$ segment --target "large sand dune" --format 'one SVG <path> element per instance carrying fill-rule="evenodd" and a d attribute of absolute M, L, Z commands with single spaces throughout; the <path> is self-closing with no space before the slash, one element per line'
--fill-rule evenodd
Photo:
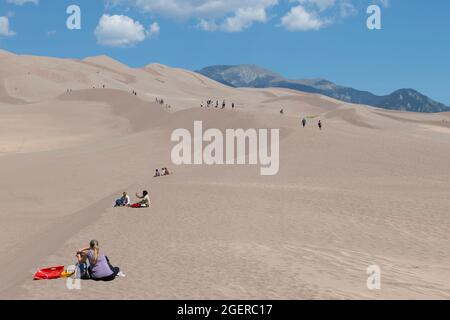
<path fill-rule="evenodd" d="M 450 210 L 450 114 L 418 114 L 386 111 L 365 106 L 345 104 L 329 98 L 281 89 L 232 89 L 188 71 L 155 64 L 141 69 L 133 69 L 104 56 L 79 61 L 14 55 L 0 50 L 0 220 L 1 298 L 66 299 L 291 298 L 295 299 L 352 298 L 450 298 Z M 257 166 L 173 166 L 170 159 L 172 130 L 180 128 L 192 129 L 195 120 L 201 120 L 207 128 L 281 128 L 280 173 L 272 177 L 261 177 Z M 127 276 L 111 283 L 83 282 L 81 291 L 68 291 L 64 281 L 32 282 L 32 275 L 40 266 L 74 264 L 74 251 L 97 238 L 113 263 L 120 266 Z M 122 191 L 136 192 L 149 188 L 153 204 L 149 210 L 111 209 L 112 204 Z M 382 290 L 370 292 L 366 287 L 368 265 L 379 265 L 382 269 Z M 201 110 L 199 104 L 209 98 L 236 102 L 237 110 Z M 154 169 L 168 166 L 176 173 L 172 176 L 153 180 Z M 300 128 L 299 117 L 311 117 L 307 129 Z M 155 98 L 164 98 L 170 109 L 155 103 Z M 326 127 L 321 133 L 315 125 L 320 118 Z"/>

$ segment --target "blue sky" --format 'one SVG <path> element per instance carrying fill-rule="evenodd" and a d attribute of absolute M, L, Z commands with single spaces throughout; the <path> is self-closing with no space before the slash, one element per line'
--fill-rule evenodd
<path fill-rule="evenodd" d="M 386 94 L 400 88 L 414 88 L 435 99 L 450 105 L 450 0 L 252 0 L 108 0 L 0 0 L 0 48 L 21 54 L 26 54 L 76 58 L 105 54 L 136 68 L 154 62 L 193 70 L 216 64 L 256 64 L 280 73 L 289 78 L 325 78 L 337 83 L 380 94 Z M 382 15 L 382 30 L 369 30 L 366 25 L 367 7 L 372 4 L 380 5 Z M 68 30 L 66 25 L 68 5 L 78 5 L 81 9 L 81 30 Z"/>

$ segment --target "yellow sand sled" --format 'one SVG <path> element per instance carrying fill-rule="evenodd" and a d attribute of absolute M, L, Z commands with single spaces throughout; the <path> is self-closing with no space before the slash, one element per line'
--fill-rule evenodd
<path fill-rule="evenodd" d="M 68 278 L 73 276 L 76 272 L 76 266 L 70 266 L 66 268 L 61 274 L 61 278 Z"/>

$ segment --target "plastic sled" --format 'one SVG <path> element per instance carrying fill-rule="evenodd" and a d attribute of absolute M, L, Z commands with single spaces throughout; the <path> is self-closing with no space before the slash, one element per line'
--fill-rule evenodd
<path fill-rule="evenodd" d="M 73 276 L 76 272 L 76 266 L 74 265 L 72 266 L 70 266 L 66 268 L 64 272 L 61 273 L 61 278 L 69 278 Z"/>
<path fill-rule="evenodd" d="M 151 207 L 146 205 L 140 204 L 134 204 L 129 207 L 134 208 L 139 208 L 137 209 L 142 208 L 147 208 Z"/>
<path fill-rule="evenodd" d="M 62 277 L 62 275 L 65 271 L 65 267 L 63 266 L 59 266 L 57 267 L 53 267 L 41 269 L 35 274 L 34 279 L 35 280 L 49 280 L 58 279 Z"/>

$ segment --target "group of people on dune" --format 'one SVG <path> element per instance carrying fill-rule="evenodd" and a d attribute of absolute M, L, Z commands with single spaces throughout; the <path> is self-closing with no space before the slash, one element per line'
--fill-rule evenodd
<path fill-rule="evenodd" d="M 205 108 L 215 107 L 217 110 L 219 107 L 219 100 L 216 100 L 215 104 L 212 99 L 208 99 L 205 106 L 204 102 L 201 103 L 201 108 L 207 107 Z M 221 109 L 225 109 L 227 105 L 226 100 L 223 100 L 222 104 L 221 105 Z M 235 105 L 234 101 L 231 105 L 231 108 L 234 109 L 235 109 Z"/>
<path fill-rule="evenodd" d="M 165 103 L 164 99 L 160 98 L 157 97 L 155 100 L 157 104 L 158 104 L 165 107 L 165 109 L 171 110 L 170 109 L 172 108 L 171 105 L 170 105 L 166 103 Z"/>
<path fill-rule="evenodd" d="M 81 279 L 85 280 L 106 281 L 111 281 L 118 277 L 126 277 L 120 270 L 120 268 L 112 266 L 109 259 L 100 248 L 98 240 L 91 240 L 89 247 L 81 249 L 76 252 L 76 256 L 78 261 L 77 266 Z M 131 198 L 126 191 L 122 195 L 115 203 L 115 207 L 142 208 L 150 208 L 150 198 L 148 190 L 144 190 L 140 196 L 137 192 L 135 195 L 138 200 L 136 203 L 132 203 Z M 163 174 L 158 176 L 170 174 L 168 168 L 163 168 Z"/>
<path fill-rule="evenodd" d="M 304 129 L 307 125 L 307 119 L 305 118 L 303 118 L 301 122 Z M 323 129 L 323 125 L 322 120 L 319 120 L 318 123 L 318 127 L 321 131 Z M 284 115 L 285 113 L 284 109 L 281 109 L 280 112 L 281 115 Z"/>
<path fill-rule="evenodd" d="M 98 241 L 92 240 L 89 247 L 77 251 L 78 267 L 81 274 L 81 279 L 90 279 L 98 281 L 111 281 L 120 276 L 124 277 L 125 275 L 121 272 L 119 268 L 112 266 L 108 258 L 99 247 Z M 150 198 L 148 190 L 144 190 L 140 196 L 137 192 L 135 195 L 139 201 L 133 204 L 130 197 L 127 192 L 123 192 L 122 196 L 116 200 L 114 207 L 143 208 L 150 208 Z M 158 168 L 154 177 L 159 177 L 171 175 L 168 168 L 162 168 L 161 173 Z"/>
<path fill-rule="evenodd" d="M 155 173 L 154 178 L 165 176 L 167 176 L 171 175 L 171 174 L 167 168 L 162 168 L 160 172 L 159 169 L 156 169 Z"/>
<path fill-rule="evenodd" d="M 302 125 L 304 129 L 307 125 L 307 119 L 305 118 L 302 119 Z M 318 127 L 321 131 L 323 129 L 323 125 L 321 120 L 319 120 L 318 123 Z"/>
<path fill-rule="evenodd" d="M 122 196 L 118 199 L 116 200 L 115 205 L 114 207 L 118 207 L 139 208 L 149 208 L 150 206 L 150 200 L 149 193 L 146 189 L 142 192 L 142 196 L 136 193 L 136 195 L 135 195 L 139 200 L 138 202 L 134 203 L 131 202 L 131 199 L 127 192 L 123 192 Z M 161 171 L 157 168 L 154 177 L 159 177 L 168 176 L 173 174 L 173 171 L 172 173 L 167 169 L 169 168 L 162 168 Z"/>
<path fill-rule="evenodd" d="M 88 279 L 98 281 L 111 281 L 119 277 L 126 277 L 120 270 L 120 268 L 112 266 L 109 259 L 100 248 L 98 240 L 91 240 L 89 247 L 81 249 L 76 252 L 76 255 L 78 262 L 77 266 L 81 275 L 81 279 L 88 280 Z M 120 198 L 116 200 L 115 207 L 144 208 L 150 208 L 150 197 L 148 191 L 144 190 L 141 195 L 137 194 L 138 202 L 133 204 L 130 197 L 127 192 L 124 192 Z M 171 174 L 167 168 L 162 168 L 161 171 L 157 168 L 154 177 L 161 177 L 171 175 Z M 308 122 L 306 118 L 302 118 L 301 122 L 304 129 L 306 127 Z M 208 99 L 206 106 L 207 108 L 213 106 L 213 101 Z M 322 121 L 319 119 L 318 124 L 319 129 L 322 130 L 323 126 Z M 164 105 L 164 100 L 156 98 L 157 103 Z M 226 107 L 225 99 L 222 104 L 222 110 Z M 219 101 L 216 101 L 215 108 L 219 108 Z M 284 114 L 284 109 L 281 109 L 280 114 Z M 233 110 L 235 107 L 234 102 L 232 106 Z M 201 106 L 203 109 L 204 105 L 202 102 Z"/>
<path fill-rule="evenodd" d="M 144 190 L 141 197 L 138 193 L 136 193 L 136 197 L 140 200 L 132 205 L 131 199 L 127 192 L 123 193 L 121 198 L 117 199 L 115 203 L 115 207 L 119 207 L 140 208 L 149 208 L 150 206 L 150 201 L 149 192 L 145 190 Z"/>

